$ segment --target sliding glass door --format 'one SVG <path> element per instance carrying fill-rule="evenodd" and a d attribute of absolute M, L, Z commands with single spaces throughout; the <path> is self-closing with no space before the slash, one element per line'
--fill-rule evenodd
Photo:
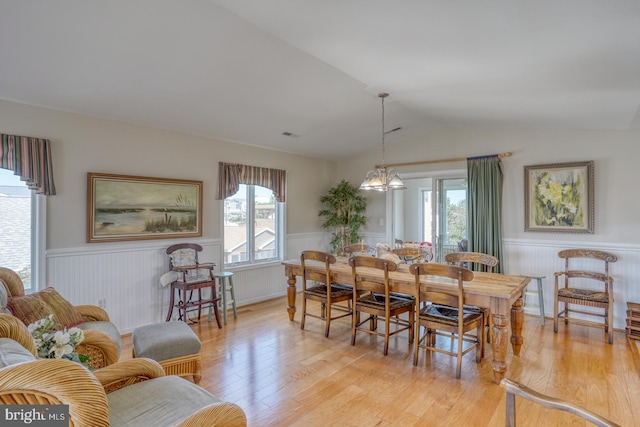
<path fill-rule="evenodd" d="M 397 240 L 415 242 L 430 242 L 434 251 L 434 262 L 444 262 L 444 254 L 457 250 L 458 242 L 467 237 L 467 190 L 466 171 L 454 171 L 429 177 L 426 173 L 421 176 L 403 178 L 407 190 L 390 192 L 391 204 L 388 213 L 391 217 L 391 245 Z"/>
<path fill-rule="evenodd" d="M 466 178 L 458 177 L 452 178 L 435 179 L 435 186 L 436 191 L 435 198 L 436 202 L 434 207 L 435 215 L 434 225 L 436 230 L 435 255 L 435 262 L 444 262 L 444 256 L 448 253 L 458 251 L 458 243 L 467 236 L 467 182 Z"/>

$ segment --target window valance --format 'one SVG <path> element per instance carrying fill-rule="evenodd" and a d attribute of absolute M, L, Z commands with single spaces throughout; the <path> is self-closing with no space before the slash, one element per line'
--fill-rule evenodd
<path fill-rule="evenodd" d="M 278 202 L 285 202 L 286 182 L 286 171 L 277 169 L 273 169 L 237 164 L 219 162 L 219 169 L 218 192 L 217 199 L 222 200 L 236 193 L 239 189 L 240 184 L 257 185 L 268 188 L 272 190 Z"/>
<path fill-rule="evenodd" d="M 35 190 L 37 194 L 52 195 L 56 194 L 53 176 L 51 155 L 50 150 L 50 141 L 46 139 L 0 134 L 1 139 L 0 148 L 0 167 L 11 170 L 23 180 L 30 189 Z"/>

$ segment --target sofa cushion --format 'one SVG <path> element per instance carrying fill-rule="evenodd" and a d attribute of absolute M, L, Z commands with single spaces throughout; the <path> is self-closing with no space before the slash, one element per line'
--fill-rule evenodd
<path fill-rule="evenodd" d="M 8 307 L 12 314 L 20 319 L 27 325 L 41 319 L 46 317 L 50 314 L 54 314 L 54 322 L 68 328 L 72 327 L 84 322 L 84 319 L 79 311 L 68 301 L 64 298 L 52 287 L 49 287 L 44 290 L 27 295 L 9 298 Z"/>
<path fill-rule="evenodd" d="M 176 425 L 181 421 L 206 406 L 221 401 L 219 399 L 202 388 L 186 380 L 176 376 L 165 376 L 141 382 L 118 390 L 107 395 L 109 406 L 110 426 L 133 427 L 151 427 Z"/>
<path fill-rule="evenodd" d="M 0 369 L 15 364 L 34 360 L 36 358 L 30 352 L 17 342 L 9 338 L 0 338 Z"/>
<path fill-rule="evenodd" d="M 33 323 L 48 316 L 51 312 L 49 308 L 41 298 L 34 294 L 19 296 L 13 297 L 9 297 L 7 307 L 12 314 L 26 325 Z"/>
<path fill-rule="evenodd" d="M 52 287 L 48 287 L 36 293 L 46 304 L 54 315 L 54 319 L 60 324 L 68 328 L 72 327 L 84 322 L 84 318 L 78 310 Z"/>
<path fill-rule="evenodd" d="M 8 299 L 8 293 L 7 289 L 2 281 L 0 279 L 0 313 L 9 314 L 11 314 L 7 307 Z"/>

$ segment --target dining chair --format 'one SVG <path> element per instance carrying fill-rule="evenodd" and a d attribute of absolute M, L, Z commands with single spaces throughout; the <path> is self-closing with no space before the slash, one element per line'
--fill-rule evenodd
<path fill-rule="evenodd" d="M 349 257 L 359 255 L 365 255 L 376 256 L 377 252 L 376 248 L 370 245 L 363 243 L 356 243 L 354 244 L 346 245 L 343 249 L 344 254 Z"/>
<path fill-rule="evenodd" d="M 428 264 L 422 263 L 410 265 L 410 271 L 415 277 L 416 294 L 418 295 L 418 306 L 422 307 L 422 303 L 427 303 L 419 311 L 415 328 L 414 351 L 414 366 L 418 366 L 419 349 L 424 348 L 428 351 L 433 351 L 457 357 L 456 374 L 458 380 L 461 376 L 461 365 L 463 356 L 474 349 L 476 350 L 476 363 L 480 363 L 484 353 L 484 342 L 483 338 L 484 322 L 484 312 L 480 310 L 472 310 L 465 308 L 464 299 L 464 283 L 473 279 L 474 273 L 466 268 L 441 264 Z M 421 284 L 421 277 L 426 275 L 452 279 L 456 285 L 446 290 L 430 288 Z M 448 346 L 436 346 L 436 339 L 438 335 L 457 340 L 456 351 L 447 350 Z M 421 325 L 425 331 L 421 336 Z M 475 335 L 468 333 L 476 329 Z M 465 347 L 464 343 L 470 344 Z"/>
<path fill-rule="evenodd" d="M 499 263 L 499 260 L 492 255 L 476 252 L 459 251 L 461 252 L 453 252 L 445 255 L 445 262 L 449 264 L 458 266 L 474 270 L 480 269 L 484 269 L 488 272 L 493 272 Z M 469 307 L 468 308 L 483 310 L 485 315 L 486 339 L 489 344 L 491 341 L 492 322 L 490 310 L 489 308 Z M 478 265 L 477 267 L 469 263 L 474 263 Z M 461 243 L 459 243 L 460 248 Z"/>
<path fill-rule="evenodd" d="M 301 329 L 304 329 L 306 316 L 317 318 L 325 321 L 325 337 L 329 337 L 331 320 L 334 320 L 352 315 L 351 303 L 353 296 L 351 288 L 347 286 L 334 283 L 332 280 L 331 265 L 336 262 L 336 257 L 325 252 L 310 250 L 300 252 L 300 258 L 302 270 L 302 297 L 303 295 L 302 308 Z M 320 314 L 307 313 L 307 300 L 316 301 L 320 303 Z M 324 272 L 313 271 L 307 268 L 307 261 L 316 261 L 324 263 Z M 340 314 L 336 316 L 332 316 L 332 309 L 339 310 Z M 346 301 L 350 304 L 347 306 L 335 304 Z M 315 282 L 314 284 L 307 282 Z"/>
<path fill-rule="evenodd" d="M 558 332 L 558 320 L 563 319 L 566 326 L 569 322 L 603 328 L 608 335 L 608 343 L 613 344 L 613 314 L 614 302 L 613 285 L 614 279 L 609 274 L 609 264 L 617 262 L 617 255 L 603 251 L 591 249 L 567 249 L 559 252 L 558 256 L 564 260 L 564 271 L 554 273 L 554 333 Z M 577 305 L 604 310 L 603 312 L 591 310 L 581 310 L 571 307 Z M 570 316 L 570 313 L 576 313 L 583 316 L 582 318 Z M 588 320 L 592 317 L 603 318 L 603 321 Z M 588 269 L 575 269 L 578 264 L 583 267 L 588 265 Z M 601 271 L 591 271 L 596 265 L 601 267 Z M 559 311 L 560 303 L 564 304 L 564 309 Z M 585 320 L 584 316 L 590 316 Z"/>
<path fill-rule="evenodd" d="M 390 291 L 391 281 L 388 273 L 397 271 L 397 265 L 392 261 L 379 258 L 364 256 L 355 256 L 349 259 L 349 264 L 352 268 L 353 284 L 354 314 L 352 320 L 352 345 L 355 345 L 357 331 L 362 331 L 372 335 L 385 336 L 383 355 L 388 355 L 389 337 L 407 330 L 409 334 L 409 345 L 413 342 L 414 337 L 413 333 L 415 308 L 415 297 Z M 384 332 L 377 332 L 377 319 L 383 319 L 385 324 Z M 373 269 L 383 272 L 383 278 L 378 274 L 366 274 Z M 408 313 L 408 319 L 403 319 L 399 316 L 404 313 Z M 361 312 L 369 315 L 365 320 L 361 319 Z M 390 327 L 392 323 L 397 327 L 392 332 Z M 364 327 L 369 322 L 369 328 Z"/>

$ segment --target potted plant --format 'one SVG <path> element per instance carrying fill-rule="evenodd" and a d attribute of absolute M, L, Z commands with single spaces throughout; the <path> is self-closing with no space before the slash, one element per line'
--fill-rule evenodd
<path fill-rule="evenodd" d="M 332 238 L 330 244 L 332 254 L 343 255 L 342 248 L 348 244 L 357 243 L 360 239 L 359 230 L 366 222 L 366 217 L 363 215 L 366 210 L 366 199 L 359 194 L 359 188 L 354 186 L 346 180 L 342 180 L 338 185 L 328 190 L 327 194 L 321 197 L 320 201 L 323 205 L 323 209 L 320 210 L 319 216 L 324 217 L 325 221 L 322 225 L 323 229 L 333 229 Z"/>

